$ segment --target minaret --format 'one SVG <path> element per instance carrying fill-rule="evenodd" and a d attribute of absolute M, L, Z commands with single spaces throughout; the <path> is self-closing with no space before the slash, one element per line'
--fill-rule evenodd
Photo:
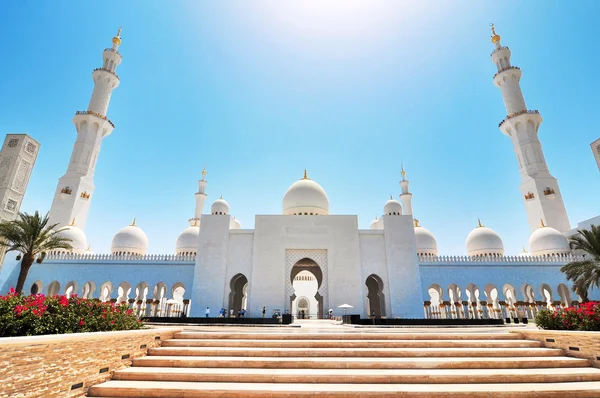
<path fill-rule="evenodd" d="M 409 191 L 409 181 L 405 177 L 406 174 L 402 163 L 401 167 L 401 171 L 402 179 L 400 183 L 401 188 L 402 192 L 400 196 L 403 206 L 403 215 L 412 215 L 412 205 L 411 203 L 412 199 L 412 195 Z"/>
<path fill-rule="evenodd" d="M 205 190 L 207 183 L 205 179 L 206 173 L 206 165 L 205 165 L 202 172 L 202 179 L 198 181 L 199 191 L 195 194 L 196 202 L 196 206 L 194 216 L 194 218 L 190 219 L 189 222 L 190 226 L 198 226 L 203 211 L 205 199 L 207 198 L 207 193 L 206 195 Z"/>
<path fill-rule="evenodd" d="M 528 110 L 520 87 L 521 69 L 510 64 L 511 50 L 501 45 L 499 38 L 492 23 L 492 36 L 491 40 L 495 47 L 491 55 L 492 62 L 497 66 L 498 72 L 493 76 L 494 83 L 501 91 L 506 110 L 508 116 L 498 125 L 501 131 L 512 139 L 520 170 L 522 180 L 520 188 L 525 205 L 531 232 L 536 230 L 540 219 L 545 219 L 548 225 L 564 233 L 571 229 L 557 180 L 549 172 L 538 136 L 538 131 L 542 118 L 537 110 Z"/>
<path fill-rule="evenodd" d="M 50 212 L 50 224 L 57 223 L 61 226 L 67 226 L 72 219 L 76 218 L 79 227 L 83 230 L 86 224 L 91 199 L 94 191 L 93 176 L 102 140 L 113 131 L 114 125 L 106 116 L 112 90 L 119 85 L 119 78 L 115 71 L 117 66 L 121 63 L 122 57 L 118 50 L 121 40 L 120 35 L 121 29 L 120 27 L 117 34 L 112 40 L 112 48 L 105 49 L 103 53 L 103 64 L 101 68 L 96 68 L 92 73 L 94 87 L 87 111 L 77 111 L 73 119 L 77 132 L 77 136 L 66 172 L 59 180 Z"/>

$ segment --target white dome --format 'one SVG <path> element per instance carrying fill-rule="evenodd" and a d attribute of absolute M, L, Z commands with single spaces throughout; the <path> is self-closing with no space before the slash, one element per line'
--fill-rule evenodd
<path fill-rule="evenodd" d="M 87 240 L 85 234 L 81 229 L 74 225 L 70 225 L 63 228 L 59 228 L 57 235 L 61 237 L 66 238 L 72 240 L 68 243 L 72 246 L 72 253 L 85 253 L 87 246 Z M 64 249 L 56 249 L 56 251 L 65 252 L 71 251 Z"/>
<path fill-rule="evenodd" d="M 438 249 L 437 242 L 433 234 L 427 229 L 419 225 L 417 220 L 415 220 L 415 225 L 414 229 L 415 233 L 417 254 L 422 255 L 431 255 L 438 256 Z"/>
<path fill-rule="evenodd" d="M 221 197 L 221 198 L 216 200 L 211 206 L 211 214 L 216 215 L 225 215 L 229 214 L 229 210 L 230 210 L 228 203 Z"/>
<path fill-rule="evenodd" d="M 197 251 L 198 240 L 200 228 L 199 226 L 189 226 L 181 233 L 177 239 L 176 244 L 176 254 L 187 254 L 196 253 Z"/>
<path fill-rule="evenodd" d="M 504 256 L 504 248 L 502 239 L 495 231 L 487 227 L 481 225 L 481 223 L 467 236 L 466 243 L 466 248 L 469 256 L 487 256 L 489 255 Z"/>
<path fill-rule="evenodd" d="M 375 230 L 379 229 L 383 229 L 383 221 L 384 220 L 375 218 L 371 223 L 370 225 L 370 229 L 374 229 Z"/>
<path fill-rule="evenodd" d="M 531 235 L 529 241 L 529 245 L 531 250 L 531 254 L 535 256 L 548 255 L 562 255 L 570 253 L 570 247 L 568 239 L 561 233 L 557 230 L 553 228 L 545 226 L 542 226 L 535 230 Z"/>
<path fill-rule="evenodd" d="M 286 192 L 284 196 L 282 206 L 283 210 L 283 214 L 290 215 L 294 214 L 317 215 L 329 215 L 329 203 L 328 198 L 323 188 L 317 183 L 307 177 L 305 172 L 305 177 L 291 185 Z"/>
<path fill-rule="evenodd" d="M 402 215 L 402 209 L 401 205 L 399 201 L 390 197 L 390 199 L 385 203 L 384 208 L 384 215 Z"/>
<path fill-rule="evenodd" d="M 134 222 L 130 225 L 120 230 L 113 238 L 111 246 L 111 253 L 116 254 L 126 254 L 145 255 L 148 247 L 148 240 L 146 235 L 142 229 L 137 226 L 134 218 Z"/>
<path fill-rule="evenodd" d="M 230 229 L 241 229 L 242 227 L 241 223 L 235 217 L 231 219 L 230 225 Z"/>

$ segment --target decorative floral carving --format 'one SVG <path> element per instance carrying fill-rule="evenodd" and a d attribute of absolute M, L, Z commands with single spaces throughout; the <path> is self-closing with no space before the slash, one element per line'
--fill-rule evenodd
<path fill-rule="evenodd" d="M 19 139 L 15 138 L 8 140 L 8 142 L 7 147 L 12 148 L 18 147 L 17 146 L 19 142 Z"/>
<path fill-rule="evenodd" d="M 6 206 L 7 210 L 12 211 L 16 211 L 17 205 L 18 204 L 15 200 L 9 199 L 8 198 L 7 204 Z"/>
<path fill-rule="evenodd" d="M 30 153 L 31 154 L 35 154 L 36 148 L 37 148 L 36 145 L 30 142 L 28 142 L 26 146 L 26 151 Z"/>
<path fill-rule="evenodd" d="M 26 181 L 31 165 L 27 160 L 21 160 L 15 178 L 13 185 L 13 189 L 21 193 L 23 193 L 26 183 Z"/>

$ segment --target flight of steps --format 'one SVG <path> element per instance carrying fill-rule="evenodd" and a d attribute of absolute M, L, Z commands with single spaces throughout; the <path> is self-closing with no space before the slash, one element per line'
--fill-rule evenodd
<path fill-rule="evenodd" d="M 185 331 L 176 334 L 173 340 L 164 341 L 161 347 L 148 350 L 148 356 L 133 360 L 133 367 L 115 372 L 112 380 L 91 387 L 88 392 L 89 397 L 288 397 L 328 396 L 347 397 L 401 396 L 432 397 L 600 397 L 600 369 L 592 368 L 587 360 L 567 357 L 558 349 L 543 348 L 540 342 L 516 339 L 515 334 L 502 332 L 480 333 L 456 333 L 445 331 L 434 333 L 363 332 L 349 333 L 307 333 L 297 330 L 285 332 L 258 331 L 244 332 L 207 332 Z"/>

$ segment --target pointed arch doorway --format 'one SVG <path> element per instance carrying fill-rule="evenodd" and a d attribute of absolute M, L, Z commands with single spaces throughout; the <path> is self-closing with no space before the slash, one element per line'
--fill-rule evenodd
<path fill-rule="evenodd" d="M 247 309 L 247 296 L 248 280 L 245 275 L 240 273 L 231 278 L 230 284 L 229 305 L 229 310 L 233 309 L 233 313 L 237 316 L 238 312 L 242 309 Z"/>
<path fill-rule="evenodd" d="M 386 317 L 385 308 L 385 296 L 383 292 L 384 286 L 382 279 L 376 274 L 371 274 L 366 280 L 365 284 L 366 284 L 368 290 L 367 295 L 368 302 L 369 316 L 373 316 L 373 315 L 377 318 Z"/>
<path fill-rule="evenodd" d="M 328 289 L 327 266 L 327 251 L 318 249 L 304 250 L 298 250 L 290 249 L 286 251 L 286 272 L 285 276 L 286 296 L 286 311 L 292 311 L 295 307 L 294 302 L 298 303 L 300 296 L 294 287 L 294 281 L 301 272 L 303 275 L 310 274 L 316 281 L 316 288 L 312 290 L 313 294 L 307 299 L 315 300 L 315 306 L 311 305 L 309 306 L 312 319 L 316 318 L 320 319 L 324 318 L 324 314 L 328 312 Z M 292 313 L 293 317 L 298 315 Z"/>

